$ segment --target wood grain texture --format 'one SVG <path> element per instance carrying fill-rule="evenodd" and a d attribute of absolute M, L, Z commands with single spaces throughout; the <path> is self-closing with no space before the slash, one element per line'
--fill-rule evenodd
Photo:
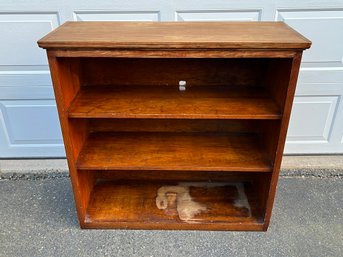
<path fill-rule="evenodd" d="M 79 58 L 81 65 L 82 85 L 97 86 L 101 85 L 114 86 L 139 86 L 143 87 L 152 86 L 172 86 L 177 87 L 180 80 L 186 81 L 188 86 L 192 87 L 199 86 L 262 86 L 259 82 L 263 80 L 263 75 L 266 71 L 268 64 L 271 60 L 267 58 L 248 59 L 240 58 L 219 58 L 215 59 L 207 58 L 159 58 L 155 59 L 143 58 Z"/>
<path fill-rule="evenodd" d="M 277 145 L 273 171 L 266 200 L 265 228 L 266 230 L 269 224 L 272 212 L 278 180 L 282 159 L 286 138 L 290 117 L 294 98 L 297 81 L 302 57 L 302 52 L 298 52 L 296 56 L 292 61 L 290 73 L 289 77 L 287 80 L 287 90 L 285 93 L 284 99 L 283 117 L 281 121 L 279 135 L 276 139 L 277 140 L 276 145 Z"/>
<path fill-rule="evenodd" d="M 281 50 L 275 50 L 271 51 L 267 49 L 258 50 L 250 49 L 203 49 L 199 48 L 195 49 L 155 49 L 151 50 L 143 49 L 110 49 L 90 50 L 82 48 L 63 49 L 55 48 L 49 48 L 47 52 L 56 57 L 90 57 L 94 58 L 98 57 L 107 58 L 142 58 L 146 59 L 159 58 L 209 58 L 292 58 L 295 56 L 295 52 L 287 49 Z"/>
<path fill-rule="evenodd" d="M 164 170 L 215 171 L 253 171 L 270 172 L 272 168 L 270 161 L 259 146 L 258 139 L 254 135 L 218 133 L 141 133 L 120 132 L 116 133 L 95 133 L 91 134 L 79 156 L 77 163 L 78 169 L 89 170 L 89 169 L 102 170 Z"/>
<path fill-rule="evenodd" d="M 266 67 L 265 72 L 264 78 L 262 83 L 267 87 L 270 94 L 282 111 L 284 108 L 288 90 L 288 85 L 290 78 L 292 68 L 293 58 L 281 58 L 279 59 L 272 59 Z"/>
<path fill-rule="evenodd" d="M 242 184 L 243 193 L 248 201 L 249 210 L 245 207 L 238 207 L 237 202 L 240 196 L 236 186 L 237 185 L 230 182 L 218 184 L 212 183 L 202 183 L 198 184 L 189 182 L 185 185 L 191 185 L 189 188 L 184 186 L 180 183 L 170 182 L 163 183 L 163 181 L 153 183 L 152 182 L 101 182 L 95 186 L 87 211 L 85 223 L 85 227 L 108 228 L 154 229 L 217 229 L 228 230 L 226 229 L 239 230 L 243 229 L 252 230 L 261 230 L 263 224 L 259 216 L 256 211 L 256 198 L 249 185 Z M 163 186 L 168 188 L 167 193 L 168 201 L 164 202 L 166 209 L 159 209 L 157 206 L 157 197 L 159 190 Z M 197 204 L 205 208 L 198 213 L 185 218 L 180 213 L 189 211 Z M 181 197 L 186 198 L 185 193 L 191 197 L 191 200 L 179 202 L 174 198 Z M 182 192 L 177 192 L 181 188 Z"/>
<path fill-rule="evenodd" d="M 261 123 L 265 123 L 265 120 L 252 120 L 214 119 L 105 119 L 97 119 L 88 119 L 90 123 L 90 130 L 93 132 L 214 132 L 237 133 L 257 133 L 259 132 L 258 128 L 261 127 Z"/>
<path fill-rule="evenodd" d="M 209 49 L 213 48 L 230 49 L 305 49 L 310 47 L 311 42 L 282 22 L 172 22 L 68 22 L 38 41 L 39 46 L 45 48 L 118 48 L 170 48 L 186 48 L 191 49 L 202 48 Z"/>
<path fill-rule="evenodd" d="M 182 119 L 186 118 L 201 119 L 280 119 L 281 115 L 278 107 L 262 88 L 216 87 L 200 86 L 187 88 L 186 91 L 180 92 L 177 86 L 164 86 L 158 87 L 149 86 L 131 87 L 127 86 L 119 87 L 98 87 L 94 86 L 82 89 L 69 109 L 69 117 L 74 118 L 165 118 Z"/>
<path fill-rule="evenodd" d="M 264 178 L 272 173 L 266 172 L 239 172 L 235 171 L 231 172 L 215 171 L 204 171 L 190 172 L 186 170 L 177 172 L 169 170 L 144 170 L 143 172 L 140 170 L 79 170 L 79 173 L 90 172 L 94 174 L 101 181 L 115 181 L 124 182 L 133 181 L 134 183 L 138 181 L 147 182 L 152 182 L 154 181 L 158 183 L 162 180 L 165 182 L 169 181 L 170 182 L 177 183 L 178 181 L 189 182 L 234 182 L 241 182 L 243 181 L 255 184 L 258 178 L 264 179 Z"/>
<path fill-rule="evenodd" d="M 76 160 L 86 138 L 88 134 L 88 120 L 68 120 L 68 116 L 67 109 L 77 93 L 80 87 L 79 72 L 79 64 L 78 60 L 63 61 L 52 56 L 48 55 L 49 64 L 57 106 L 62 132 L 68 163 L 76 207 L 79 221 L 81 226 L 83 225 L 86 209 L 91 191 L 95 182 L 93 174 L 81 176 L 80 177 L 76 169 Z"/>

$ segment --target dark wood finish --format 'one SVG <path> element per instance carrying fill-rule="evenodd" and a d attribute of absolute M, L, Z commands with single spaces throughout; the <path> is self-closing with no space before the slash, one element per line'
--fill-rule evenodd
<path fill-rule="evenodd" d="M 96 227 L 100 226 L 104 228 L 115 226 L 120 228 L 143 229 L 152 229 L 156 228 L 163 229 L 213 229 L 226 230 L 229 228 L 233 230 L 262 230 L 262 220 L 257 211 L 256 197 L 249 186 L 242 183 L 238 183 L 244 190 L 244 195 L 249 201 L 249 207 L 250 211 L 245 207 L 238 207 L 237 200 L 240 196 L 235 184 L 231 182 L 227 183 L 192 182 L 182 183 L 162 182 L 157 183 L 136 181 L 127 182 L 123 181 L 121 182 L 100 182 L 94 187 L 87 211 L 85 222 L 86 227 Z M 160 194 L 156 195 L 161 187 L 166 187 L 164 197 L 168 201 L 164 202 L 166 209 L 160 209 L 157 207 Z M 194 217 L 191 210 L 195 207 L 196 211 L 199 207 L 195 205 L 201 205 L 202 210 Z M 178 197 L 183 198 L 183 205 L 178 204 Z"/>
<path fill-rule="evenodd" d="M 125 22 L 68 22 L 39 41 L 40 46 L 47 49 L 50 68 L 67 157 L 79 221 L 82 228 L 186 229 L 223 230 L 266 230 L 269 224 L 301 58 L 303 50 L 311 46 L 309 41 L 283 23 L 267 22 L 160 23 L 146 22 L 131 23 Z M 180 80 L 187 81 L 186 91 L 181 93 L 177 88 Z"/>
<path fill-rule="evenodd" d="M 207 132 L 244 133 L 257 133 L 259 132 L 258 128 L 266 121 L 262 120 L 238 120 L 198 119 L 89 119 L 90 129 L 93 132 Z"/>
<path fill-rule="evenodd" d="M 74 118 L 167 118 L 180 119 L 184 118 L 203 119 L 281 119 L 281 114 L 279 108 L 268 95 L 263 88 L 251 88 L 216 86 L 202 86 L 188 87 L 186 91 L 180 92 L 177 86 L 145 86 L 133 87 L 129 86 L 115 87 L 98 87 L 94 86 L 82 89 L 69 109 L 69 117 Z"/>
<path fill-rule="evenodd" d="M 296 86 L 301 60 L 302 54 L 303 53 L 299 52 L 293 60 L 291 66 L 292 64 L 291 72 L 288 81 L 288 89 L 286 93 L 284 106 L 283 111 L 283 118 L 280 126 L 279 137 L 275 138 L 277 147 L 276 151 L 276 155 L 274 163 L 273 173 L 269 187 L 268 197 L 266 199 L 266 212 L 264 229 L 266 230 L 268 228 L 272 212 L 272 209 L 275 197 L 276 190 L 280 169 L 282 158 L 282 154 L 284 149 L 285 143 L 288 127 L 292 106 L 295 93 Z"/>
<path fill-rule="evenodd" d="M 169 49 L 182 48 L 193 49 L 202 48 L 209 49 L 214 48 L 225 49 L 304 49 L 310 47 L 311 42 L 282 22 L 236 22 L 232 23 L 224 22 L 214 22 L 210 24 L 207 22 L 164 22 L 160 23 L 150 22 L 81 22 L 68 22 L 38 41 L 39 46 L 45 48 L 127 48 L 165 48 Z"/>
<path fill-rule="evenodd" d="M 140 58 L 144 55 L 144 58 L 177 58 L 181 59 L 186 58 L 293 58 L 295 55 L 294 51 L 286 50 L 282 50 L 270 51 L 270 49 L 262 49 L 264 50 L 256 49 L 230 49 L 230 51 L 227 49 L 190 49 L 179 49 L 175 50 L 173 49 L 153 50 L 141 49 L 137 50 L 135 49 L 131 50 L 123 49 L 113 49 L 89 50 L 81 48 L 74 49 L 62 49 L 48 48 L 51 54 L 57 57 L 97 57 L 108 58 L 113 57 L 124 58 Z"/>
<path fill-rule="evenodd" d="M 80 170 L 79 173 L 81 174 L 90 172 L 101 181 L 141 181 L 150 182 L 154 181 L 159 182 L 162 180 L 165 182 L 171 182 L 175 183 L 180 182 L 227 182 L 249 182 L 255 185 L 259 178 L 264 179 L 272 173 L 268 172 L 239 172 L 235 171 L 231 172 L 213 171 L 204 171 L 190 172 L 187 170 L 182 171 L 158 170 L 144 170 L 143 172 L 140 170 Z"/>
<path fill-rule="evenodd" d="M 279 59 L 275 59 L 271 60 L 265 70 L 264 78 L 262 83 L 266 86 L 270 94 L 275 101 L 282 110 L 285 106 L 285 102 L 286 100 L 290 77 L 291 76 L 293 59 L 289 58 L 283 58 Z M 273 76 L 268 75 L 273 73 Z"/>
<path fill-rule="evenodd" d="M 118 86 L 138 86 L 144 88 L 148 86 L 168 86 L 177 88 L 180 80 L 187 81 L 187 86 L 191 88 L 201 86 L 232 86 L 236 87 L 251 86 L 260 87 L 264 77 L 263 75 L 266 71 L 271 58 L 257 58 L 253 59 L 233 58 L 161 58 L 80 58 L 81 62 L 82 82 L 83 85 L 97 86 L 101 85 Z"/>
<path fill-rule="evenodd" d="M 94 169 L 99 170 L 165 170 L 214 171 L 254 171 L 269 172 L 272 168 L 269 160 L 258 143 L 258 139 L 254 135 L 240 134 L 214 133 L 160 133 L 156 132 L 152 133 L 137 133 L 95 133 L 91 134 L 79 156 L 76 168 L 86 170 Z"/>

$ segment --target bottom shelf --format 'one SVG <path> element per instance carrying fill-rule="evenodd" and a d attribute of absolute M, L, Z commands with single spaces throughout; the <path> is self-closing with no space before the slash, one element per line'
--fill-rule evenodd
<path fill-rule="evenodd" d="M 153 182 L 131 181 L 122 182 L 114 181 L 99 181 L 95 186 L 91 194 L 83 227 L 88 228 L 119 228 L 142 229 L 182 229 L 219 230 L 263 230 L 263 220 L 259 214 L 256 192 L 255 194 L 250 183 L 236 182 L 171 182 L 151 181 Z"/>

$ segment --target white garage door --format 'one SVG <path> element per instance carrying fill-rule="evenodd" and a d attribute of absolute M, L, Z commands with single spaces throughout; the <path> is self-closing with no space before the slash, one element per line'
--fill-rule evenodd
<path fill-rule="evenodd" d="M 161 0 L 139 1 L 106 0 L 98 1 L 61 1 L 57 0 L 47 1 L 36 0 L 22 1 L 1 0 L 0 7 L 0 157 L 55 157 L 64 156 L 63 146 L 45 52 L 37 47 L 36 41 L 48 32 L 68 20 L 115 20 L 138 21 L 195 21 L 199 20 L 214 21 L 264 21 L 283 20 L 313 41 L 313 46 L 304 55 L 286 146 L 286 153 L 343 153 L 343 107 L 342 103 L 343 85 L 343 1 L 306 0 L 300 1 L 291 0 L 241 1 L 203 1 Z"/>

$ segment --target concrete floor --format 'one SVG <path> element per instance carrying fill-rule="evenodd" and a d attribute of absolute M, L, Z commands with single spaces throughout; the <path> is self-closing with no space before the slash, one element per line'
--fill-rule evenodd
<path fill-rule="evenodd" d="M 281 177 L 279 184 L 271 225 L 268 232 L 215 232 L 193 231 L 155 231 L 111 230 L 80 230 L 76 218 L 69 178 L 65 177 L 56 177 L 34 180 L 0 180 L 0 256 L 8 257 L 15 256 L 122 256 L 155 256 L 159 257 L 170 256 L 264 256 L 288 256 L 334 256 L 343 257 L 343 180 L 341 176 L 322 178 L 290 176 L 292 177 Z"/>

